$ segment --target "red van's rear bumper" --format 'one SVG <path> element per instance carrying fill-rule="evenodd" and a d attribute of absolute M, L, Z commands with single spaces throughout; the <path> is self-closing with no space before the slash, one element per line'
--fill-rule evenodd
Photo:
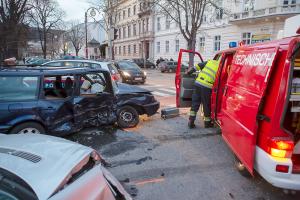
<path fill-rule="evenodd" d="M 292 160 L 288 158 L 277 158 L 270 155 L 260 148 L 261 147 L 256 146 L 255 162 L 255 166 L 254 166 L 257 172 L 266 180 L 273 185 L 280 188 L 295 190 L 300 190 L 300 174 L 292 174 L 292 170 L 293 166 Z M 284 165 L 289 166 L 289 169 L 287 173 L 277 172 L 276 171 L 276 166 L 278 165 Z"/>

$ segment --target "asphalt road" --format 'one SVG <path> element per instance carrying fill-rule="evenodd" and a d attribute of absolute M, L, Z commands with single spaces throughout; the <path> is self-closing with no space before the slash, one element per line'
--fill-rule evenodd
<path fill-rule="evenodd" d="M 141 116 L 141 121 L 137 128 L 124 130 L 120 130 L 115 127 L 110 127 L 94 129 L 86 129 L 69 137 L 70 139 L 94 148 L 100 152 L 104 158 L 109 164 L 108 169 L 123 183 L 130 194 L 137 200 L 193 200 L 210 199 L 215 200 L 222 199 L 263 200 L 300 199 L 300 194 L 292 195 L 285 195 L 282 190 L 274 187 L 258 176 L 251 178 L 246 178 L 240 175 L 233 165 L 233 156 L 230 150 L 222 139 L 221 135 L 217 129 L 203 129 L 203 123 L 198 119 L 196 125 L 197 129 L 189 130 L 187 127 L 188 109 L 182 109 L 180 116 L 172 119 L 162 120 L 159 114 L 151 117 Z M 174 106 L 175 102 L 174 85 L 174 73 L 166 74 L 162 74 L 155 70 L 147 70 L 148 74 L 148 78 L 147 82 L 143 87 L 153 90 L 154 93 L 161 102 L 162 107 L 170 106 Z"/>

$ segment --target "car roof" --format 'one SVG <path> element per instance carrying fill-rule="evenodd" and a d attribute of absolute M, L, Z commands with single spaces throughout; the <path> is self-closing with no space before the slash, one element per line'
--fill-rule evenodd
<path fill-rule="evenodd" d="M 35 192 L 39 199 L 47 199 L 56 192 L 56 191 L 66 179 L 75 167 L 83 160 L 91 155 L 95 150 L 73 142 L 60 138 L 51 136 L 36 134 L 26 134 L 6 135 L 0 134 L 0 167 L 13 173 L 23 179 Z"/>
<path fill-rule="evenodd" d="M 61 62 L 78 62 L 93 63 L 97 64 L 106 63 L 110 63 L 112 62 L 104 61 L 98 61 L 90 60 L 76 59 L 77 60 L 69 59 L 70 60 L 62 59 L 61 60 L 59 59 L 57 60 L 53 60 L 43 64 L 44 65 L 48 64 L 46 63 Z"/>
<path fill-rule="evenodd" d="M 43 67 L 4 67 L 0 68 L 0 75 L 22 75 L 27 76 L 52 75 L 56 75 L 73 74 L 77 74 L 97 72 L 109 72 L 105 69 L 96 69 L 84 67 L 75 67 L 77 68 L 69 67 L 45 67 L 41 66 Z"/>

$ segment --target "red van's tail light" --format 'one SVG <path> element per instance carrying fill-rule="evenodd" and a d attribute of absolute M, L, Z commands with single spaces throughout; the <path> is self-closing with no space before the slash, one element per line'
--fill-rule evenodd
<path fill-rule="evenodd" d="M 289 169 L 289 166 L 285 165 L 276 165 L 276 172 L 288 173 Z"/>
<path fill-rule="evenodd" d="M 273 138 L 270 140 L 269 147 L 269 154 L 275 157 L 285 158 L 289 158 L 293 155 L 292 154 L 294 147 L 294 142 L 290 140 L 288 140 L 284 138 Z"/>
<path fill-rule="evenodd" d="M 112 78 L 114 81 L 118 81 L 119 79 L 119 78 L 117 74 L 113 74 L 112 77 Z"/>

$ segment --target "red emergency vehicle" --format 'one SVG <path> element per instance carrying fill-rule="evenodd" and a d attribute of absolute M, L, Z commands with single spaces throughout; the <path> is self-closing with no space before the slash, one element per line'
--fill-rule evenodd
<path fill-rule="evenodd" d="M 269 182 L 273 185 L 282 188 L 294 190 L 300 190 L 300 74 L 300 37 L 296 36 L 279 40 L 258 44 L 243 46 L 222 51 L 217 53 L 214 58 L 220 61 L 220 64 L 214 85 L 212 89 L 212 96 L 211 103 L 214 122 L 220 126 L 223 138 L 232 150 L 236 156 L 240 170 L 248 171 L 251 175 L 256 171 Z M 193 90 L 194 78 L 185 74 L 181 67 L 182 57 L 184 53 L 193 53 L 197 55 L 202 59 L 199 53 L 184 50 L 180 50 L 175 82 L 176 87 L 177 107 L 187 107 L 191 105 L 191 99 Z"/>

